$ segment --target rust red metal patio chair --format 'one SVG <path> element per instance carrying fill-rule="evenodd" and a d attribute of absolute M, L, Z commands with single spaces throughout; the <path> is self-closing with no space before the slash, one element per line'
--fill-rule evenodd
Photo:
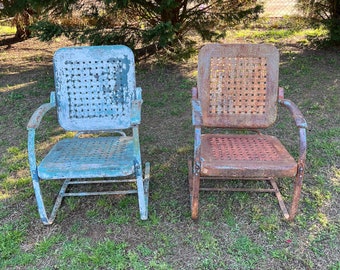
<path fill-rule="evenodd" d="M 293 102 L 284 98 L 283 89 L 278 87 L 279 63 L 279 52 L 274 46 L 265 44 L 210 44 L 203 47 L 199 52 L 197 86 L 192 91 L 192 110 L 193 124 L 195 128 L 194 149 L 194 161 L 189 160 L 189 187 L 192 219 L 198 219 L 199 199 L 199 191 L 214 191 L 218 190 L 233 191 L 248 191 L 271 192 L 275 193 L 285 218 L 289 220 L 293 220 L 297 212 L 304 172 L 306 155 L 306 130 L 307 124 L 302 114 Z M 289 110 L 293 117 L 299 132 L 299 156 L 296 161 L 279 140 L 273 136 L 262 134 L 261 130 L 269 127 L 276 121 L 277 113 L 277 104 L 281 104 Z M 271 188 L 258 189 L 237 187 L 202 187 L 201 182 L 208 179 L 220 181 L 224 179 L 239 180 L 265 180 L 271 184 Z M 294 177 L 292 202 L 288 212 L 278 187 L 276 180 L 285 177 Z M 212 132 L 204 133 L 201 128 L 215 128 L 219 130 L 218 134 Z M 233 132 L 236 130 L 246 131 L 248 132 Z"/>

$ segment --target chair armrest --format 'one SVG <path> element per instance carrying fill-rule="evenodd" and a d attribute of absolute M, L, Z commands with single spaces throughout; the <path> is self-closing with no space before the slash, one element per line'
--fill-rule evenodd
<path fill-rule="evenodd" d="M 280 104 L 288 109 L 292 115 L 295 121 L 296 126 L 300 128 L 307 128 L 307 123 L 304 117 L 301 112 L 295 104 L 291 101 L 287 99 L 279 99 L 279 104 Z"/>
<path fill-rule="evenodd" d="M 202 110 L 200 101 L 198 100 L 197 93 L 197 88 L 193 87 L 195 88 L 192 88 L 192 101 L 191 99 L 192 106 L 192 122 L 194 126 L 201 126 L 202 124 Z"/>
<path fill-rule="evenodd" d="M 29 121 L 27 126 L 28 134 L 28 155 L 30 170 L 32 178 L 33 179 L 38 179 L 37 174 L 36 154 L 35 153 L 35 129 L 37 129 L 38 128 L 43 117 L 48 111 L 56 106 L 55 97 L 55 92 L 51 92 L 50 97 L 50 103 L 46 103 L 42 105 L 34 112 Z"/>
<path fill-rule="evenodd" d="M 307 123 L 304 117 L 301 112 L 295 104 L 291 101 L 287 99 L 279 99 L 279 101 L 278 101 L 281 105 L 286 107 L 291 113 L 295 121 L 296 125 L 299 129 L 299 153 L 298 166 L 298 170 L 297 174 L 301 182 L 303 177 L 306 157 L 307 147 L 307 142 L 306 133 Z"/>
<path fill-rule="evenodd" d="M 56 106 L 55 99 L 55 92 L 52 92 L 50 96 L 50 103 L 46 103 L 42 105 L 34 112 L 29 121 L 27 125 L 27 129 L 34 129 L 38 128 L 43 117 L 48 111 Z"/>
<path fill-rule="evenodd" d="M 142 94 L 141 96 L 142 89 L 139 87 L 137 87 L 136 90 L 136 99 L 132 101 L 131 110 L 131 123 L 132 125 L 136 125 L 140 124 L 141 120 L 141 109 L 143 101 L 142 98 Z"/>

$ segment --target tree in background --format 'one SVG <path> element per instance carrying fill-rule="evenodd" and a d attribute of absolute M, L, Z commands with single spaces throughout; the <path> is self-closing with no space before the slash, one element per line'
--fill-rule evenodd
<path fill-rule="evenodd" d="M 41 2 L 45 9 L 45 18 L 41 19 L 33 28 L 41 39 L 46 41 L 63 34 L 80 42 L 89 42 L 93 45 L 116 44 L 124 44 L 134 49 L 137 57 L 150 55 L 160 50 L 179 53 L 191 48 L 194 42 L 190 37 L 190 33 L 198 34 L 203 40 L 216 41 L 225 34 L 227 27 L 240 23 L 246 23 L 256 19 L 262 10 L 262 6 L 257 4 L 257 0 L 110 0 L 84 1 L 70 0 L 66 1 L 58 0 L 48 0 Z M 32 3 L 38 0 L 27 0 Z"/>
<path fill-rule="evenodd" d="M 34 17 L 37 13 L 31 5 L 30 5 L 29 1 L 23 0 L 16 1 L 12 0 L 2 0 L 2 9 L 0 9 L 0 17 L 8 17 L 12 18 L 12 24 L 16 27 L 16 31 L 15 38 L 21 40 L 29 38 L 31 34 L 30 26 L 34 23 Z"/>
<path fill-rule="evenodd" d="M 340 0 L 298 0 L 298 4 L 302 11 L 306 12 L 306 15 L 316 21 L 324 24 L 328 28 L 329 32 L 329 41 L 334 44 L 340 45 Z"/>

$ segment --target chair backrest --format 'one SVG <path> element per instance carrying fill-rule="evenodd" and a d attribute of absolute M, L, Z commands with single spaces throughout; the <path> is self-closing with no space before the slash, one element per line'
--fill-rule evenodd
<path fill-rule="evenodd" d="M 80 131 L 92 131 L 130 128 L 131 124 L 131 101 L 136 98 L 135 71 L 133 52 L 127 47 L 122 45 L 113 45 L 111 46 L 91 46 L 62 48 L 57 51 L 53 57 L 58 119 L 60 124 L 65 130 Z"/>
<path fill-rule="evenodd" d="M 274 46 L 266 44 L 207 44 L 200 50 L 198 64 L 198 99 L 201 101 L 203 126 L 218 127 L 241 128 L 265 128 L 275 123 L 277 112 L 278 79 L 279 65 L 279 55 L 278 51 Z"/>

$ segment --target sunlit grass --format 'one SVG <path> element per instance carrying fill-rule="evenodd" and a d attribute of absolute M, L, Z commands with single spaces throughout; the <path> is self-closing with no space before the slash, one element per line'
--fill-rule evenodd
<path fill-rule="evenodd" d="M 0 87 L 0 93 L 3 92 L 7 92 L 16 90 L 21 89 L 21 88 L 30 86 L 35 84 L 37 82 L 31 81 L 33 82 L 29 82 L 20 84 L 11 85 L 7 85 L 3 87 Z"/>
<path fill-rule="evenodd" d="M 6 26 L 1 26 L 0 24 L 0 33 L 4 35 L 11 35 L 16 33 L 16 27 Z"/>
<path fill-rule="evenodd" d="M 296 29 L 285 28 L 283 29 L 244 29 L 233 31 L 228 34 L 228 37 L 233 37 L 237 39 L 241 39 L 249 41 L 253 41 L 255 42 L 259 40 L 270 43 L 275 43 L 282 42 L 287 39 L 292 39 L 296 40 L 300 43 L 307 43 L 311 40 L 326 37 L 329 31 L 323 27 L 318 27 L 320 28 Z"/>

